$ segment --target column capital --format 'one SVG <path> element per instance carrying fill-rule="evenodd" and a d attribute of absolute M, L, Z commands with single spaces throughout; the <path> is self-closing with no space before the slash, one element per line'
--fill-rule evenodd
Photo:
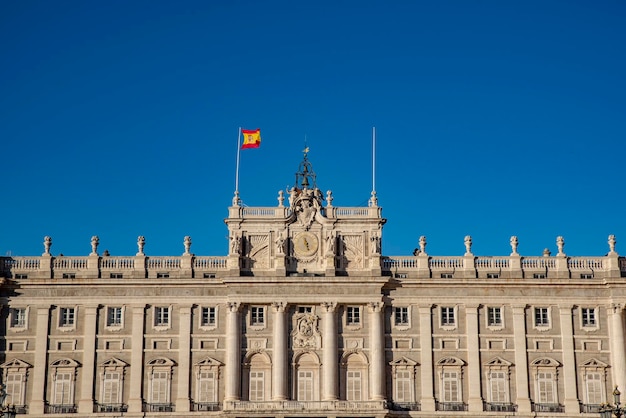
<path fill-rule="evenodd" d="M 623 303 L 611 303 L 610 305 L 610 309 L 611 309 L 613 313 L 621 313 L 624 309 L 625 304 Z"/>
<path fill-rule="evenodd" d="M 529 306 L 526 304 L 511 304 L 511 308 L 512 308 L 514 314 L 524 314 L 526 309 Z"/>
<path fill-rule="evenodd" d="M 284 313 L 286 309 L 288 304 L 285 302 L 279 301 L 281 302 L 272 302 L 271 306 L 272 306 L 275 312 L 280 313 Z"/>
<path fill-rule="evenodd" d="M 473 314 L 477 313 L 477 309 L 481 307 L 482 305 L 479 303 L 467 303 L 464 305 L 467 310 L 468 310 L 468 313 L 473 313 Z"/>
<path fill-rule="evenodd" d="M 562 315 L 570 315 L 572 310 L 575 307 L 571 304 L 559 304 L 558 307 L 561 314 Z"/>
<path fill-rule="evenodd" d="M 369 302 L 367 305 L 369 309 L 369 311 L 373 313 L 377 313 L 381 312 L 384 306 L 384 303 L 382 302 L 377 301 L 375 302 Z"/>
<path fill-rule="evenodd" d="M 323 311 L 329 313 L 333 313 L 336 311 L 337 303 L 338 302 L 321 302 L 320 305 Z"/>
<path fill-rule="evenodd" d="M 427 310 L 428 311 L 432 310 L 434 304 L 430 303 L 425 303 L 427 304 L 420 304 L 418 305 L 418 309 L 421 311 Z"/>
<path fill-rule="evenodd" d="M 235 313 L 239 312 L 241 305 L 241 303 L 239 302 L 227 302 L 227 305 L 229 312 L 234 313 Z"/>

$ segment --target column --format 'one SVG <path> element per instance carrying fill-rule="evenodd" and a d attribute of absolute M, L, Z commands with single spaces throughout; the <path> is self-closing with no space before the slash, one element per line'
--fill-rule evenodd
<path fill-rule="evenodd" d="M 481 374 L 480 355 L 479 351 L 480 347 L 479 334 L 478 311 L 479 305 L 466 305 L 467 342 L 468 358 L 468 385 L 469 389 L 468 408 L 469 412 L 483 412 L 483 400 L 481 396 Z"/>
<path fill-rule="evenodd" d="M 626 392 L 626 358 L 624 332 L 624 320 L 623 315 L 624 305 L 615 303 L 611 305 L 609 310 L 610 330 L 610 337 L 612 364 L 613 380 L 614 385 L 617 385 L 621 392 Z"/>
<path fill-rule="evenodd" d="M 386 380 L 385 365 L 385 344 L 383 320 L 384 306 L 383 302 L 372 302 L 368 304 L 370 315 L 370 348 L 371 362 L 370 366 L 371 376 L 371 400 L 385 400 L 385 384 Z"/>
<path fill-rule="evenodd" d="M 566 413 L 576 414 L 580 412 L 579 402 L 577 398 L 577 390 L 576 363 L 574 353 L 574 340 L 572 320 L 572 306 L 559 306 L 562 343 L 562 350 L 563 356 L 562 361 L 563 365 L 564 403 Z"/>
<path fill-rule="evenodd" d="M 131 306 L 132 316 L 131 343 L 130 385 L 129 389 L 128 412 L 142 412 L 143 400 L 142 396 L 143 378 L 143 362 L 145 305 Z"/>
<path fill-rule="evenodd" d="M 94 388 L 94 377 L 95 365 L 96 343 L 97 312 L 98 306 L 86 306 L 84 318 L 83 353 L 80 398 L 78 404 L 78 413 L 93 414 L 94 396 L 93 398 Z"/>
<path fill-rule="evenodd" d="M 176 402 L 176 412 L 185 412 L 190 411 L 190 393 L 189 386 L 190 382 L 191 338 L 191 316 L 192 306 L 179 306 L 179 336 L 178 377 L 177 375 L 178 386 Z"/>
<path fill-rule="evenodd" d="M 229 302 L 228 305 L 226 338 L 225 375 L 225 401 L 240 401 L 241 368 L 240 325 L 240 316 L 239 314 L 240 302 Z"/>
<path fill-rule="evenodd" d="M 47 355 L 48 341 L 49 323 L 50 307 L 37 307 L 36 332 L 34 365 L 32 374 L 33 380 L 33 384 L 31 400 L 29 406 L 29 414 L 44 414 L 45 391 L 45 387 L 47 368 Z"/>
<path fill-rule="evenodd" d="M 272 364 L 272 368 L 273 382 L 272 386 L 273 390 L 272 400 L 288 400 L 288 378 L 287 374 L 288 362 L 287 358 L 288 352 L 287 326 L 286 315 L 286 308 L 287 304 L 283 302 L 274 302 L 272 305 L 274 314 L 273 335 L 273 350 L 274 360 Z"/>
<path fill-rule="evenodd" d="M 529 395 L 528 364 L 527 355 L 526 326 L 525 311 L 527 306 L 523 305 L 512 305 L 514 332 L 515 364 L 515 368 L 517 395 L 516 402 L 518 406 L 518 412 L 523 413 L 531 413 L 531 405 Z"/>
<path fill-rule="evenodd" d="M 432 305 L 419 306 L 420 341 L 421 365 L 421 411 L 434 412 L 435 408 L 433 381 L 434 376 L 432 350 L 433 349 L 432 334 L 432 312 L 431 314 Z"/>
<path fill-rule="evenodd" d="M 326 302 L 321 304 L 322 310 L 324 314 L 323 319 L 323 338 L 322 342 L 323 350 L 323 387 L 322 400 L 327 401 L 337 400 L 339 398 L 338 383 L 338 341 L 336 317 L 335 313 L 337 304 L 334 302 Z"/>

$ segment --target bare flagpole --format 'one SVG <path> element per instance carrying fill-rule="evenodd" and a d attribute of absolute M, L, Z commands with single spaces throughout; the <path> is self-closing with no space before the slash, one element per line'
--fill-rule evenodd
<path fill-rule="evenodd" d="M 374 126 L 372 129 L 372 189 L 371 196 L 369 202 L 369 206 L 374 207 L 378 207 L 378 202 L 376 194 L 375 175 L 375 166 L 376 144 L 376 129 Z"/>
<path fill-rule="evenodd" d="M 239 204 L 239 190 L 238 192 L 239 177 L 240 154 L 241 131 L 241 127 L 239 127 L 238 132 L 237 156 L 236 163 L 236 174 L 235 191 L 235 195 L 233 198 L 233 206 L 238 206 Z"/>

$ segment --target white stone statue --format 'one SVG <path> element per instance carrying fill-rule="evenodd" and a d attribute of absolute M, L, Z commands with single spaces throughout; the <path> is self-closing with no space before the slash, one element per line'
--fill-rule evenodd
<path fill-rule="evenodd" d="M 543 256 L 546 257 L 550 257 L 551 255 L 551 251 L 547 248 L 546 247 L 543 251 Z"/>
<path fill-rule="evenodd" d="M 239 192 L 237 191 L 235 191 L 232 200 L 232 206 L 235 207 L 239 206 L 240 202 L 239 196 Z"/>
<path fill-rule="evenodd" d="M 99 237 L 97 236 L 92 236 L 91 239 L 91 246 L 92 250 L 91 255 L 97 255 L 97 248 L 99 244 Z"/>
<path fill-rule="evenodd" d="M 138 236 L 137 244 L 138 248 L 138 251 L 137 256 L 144 255 L 145 237 L 143 236 Z"/>
<path fill-rule="evenodd" d="M 370 239 L 371 241 L 371 249 L 372 255 L 379 255 L 381 252 L 381 239 L 377 231 L 373 231 Z"/>
<path fill-rule="evenodd" d="M 562 236 L 558 236 L 556 239 L 556 243 L 558 250 L 558 255 L 564 256 L 565 254 L 563 251 L 564 243 L 564 239 Z"/>
<path fill-rule="evenodd" d="M 512 250 L 511 256 L 516 255 L 518 255 L 517 251 L 518 245 L 518 240 L 517 236 L 511 236 L 510 241 L 510 243 Z"/>
<path fill-rule="evenodd" d="M 464 242 L 466 250 L 466 255 L 470 255 L 472 254 L 471 252 L 472 240 L 471 236 L 467 235 L 464 239 Z"/>
<path fill-rule="evenodd" d="M 368 202 L 368 205 L 371 207 L 378 207 L 378 203 L 377 194 L 375 191 L 371 191 L 371 196 Z"/>
<path fill-rule="evenodd" d="M 241 252 L 241 237 L 233 235 L 232 237 L 231 235 L 231 254 L 240 254 Z"/>
<path fill-rule="evenodd" d="M 43 244 L 44 246 L 44 253 L 41 255 L 50 255 L 50 251 L 52 243 L 52 239 L 50 236 L 46 236 L 45 235 Z"/>
<path fill-rule="evenodd" d="M 284 192 L 281 190 L 279 190 L 278 194 L 278 198 L 277 198 L 279 203 L 278 207 L 284 207 L 284 199 L 285 201 Z"/>
<path fill-rule="evenodd" d="M 334 256 L 335 254 L 336 238 L 332 231 L 327 235 L 326 240 L 326 255 L 329 256 Z"/>
<path fill-rule="evenodd" d="M 275 242 L 276 244 L 277 254 L 282 255 L 286 252 L 284 248 L 285 244 L 285 240 L 282 234 L 282 232 L 278 232 L 277 235 Z"/>
<path fill-rule="evenodd" d="M 425 254 L 425 250 L 427 243 L 426 237 L 424 236 L 420 236 L 419 239 L 420 254 Z"/>
<path fill-rule="evenodd" d="M 326 193 L 327 208 L 328 207 L 332 207 L 332 203 L 333 199 L 332 192 L 333 191 L 329 190 Z"/>
<path fill-rule="evenodd" d="M 610 254 L 615 254 L 616 239 L 615 235 L 612 235 L 612 234 L 608 236 L 608 243 L 610 251 Z"/>
<path fill-rule="evenodd" d="M 185 236 L 183 242 L 185 250 L 184 254 L 190 254 L 190 249 L 192 242 L 191 237 L 189 236 Z"/>

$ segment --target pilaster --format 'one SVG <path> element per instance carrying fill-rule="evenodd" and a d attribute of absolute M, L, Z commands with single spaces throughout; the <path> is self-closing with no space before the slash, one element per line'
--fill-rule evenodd
<path fill-rule="evenodd" d="M 181 412 L 190 411 L 190 378 L 191 334 L 191 316 L 192 306 L 189 305 L 185 306 L 180 306 L 178 314 L 180 322 L 179 325 L 179 351 L 178 360 L 179 364 L 178 371 L 178 383 L 176 403 L 176 411 Z"/>
<path fill-rule="evenodd" d="M 36 312 L 36 333 L 33 374 L 33 380 L 31 401 L 29 407 L 29 414 L 43 414 L 46 394 L 47 353 L 50 316 L 50 306 L 39 306 Z"/>
<path fill-rule="evenodd" d="M 370 330 L 371 380 L 371 400 L 385 400 L 385 346 L 383 320 L 384 306 L 383 302 L 370 302 L 368 306 L 370 314 Z"/>
<path fill-rule="evenodd" d="M 483 412 L 483 400 L 481 396 L 481 391 L 480 348 L 478 322 L 478 304 L 465 305 L 466 313 L 467 339 L 468 359 L 468 371 L 469 387 L 468 408 L 470 412 Z"/>
<path fill-rule="evenodd" d="M 527 359 L 526 324 L 525 312 L 526 310 L 526 305 L 513 305 L 512 308 L 513 317 L 514 335 L 515 361 L 515 372 L 517 396 L 516 401 L 519 413 L 531 413 L 531 404 L 529 394 L 529 387 Z"/>
<path fill-rule="evenodd" d="M 130 387 L 128 405 L 128 413 L 141 413 L 143 404 L 142 392 L 143 382 L 143 372 L 144 360 L 143 356 L 144 342 L 144 333 L 145 305 L 136 305 L 131 307 L 132 314 L 131 345 L 130 380 Z"/>
<path fill-rule="evenodd" d="M 132 275 L 133 278 L 146 278 L 146 261 L 147 257 L 143 254 L 138 253 L 134 258 L 133 270 Z"/>
<path fill-rule="evenodd" d="M 421 381 L 421 410 L 425 412 L 435 412 L 435 406 L 433 382 L 434 371 L 433 368 L 433 362 L 432 351 L 433 347 L 432 334 L 432 305 L 419 306 L 420 339 Z"/>
<path fill-rule="evenodd" d="M 180 276 L 183 277 L 192 277 L 193 273 L 193 255 L 189 253 L 184 253 L 181 257 L 181 267 Z"/>
<path fill-rule="evenodd" d="M 228 310 L 227 315 L 226 353 L 225 360 L 225 394 L 224 401 L 236 401 L 240 400 L 241 366 L 240 328 L 240 316 L 239 311 L 241 304 L 238 302 L 229 302 L 227 305 Z"/>
<path fill-rule="evenodd" d="M 78 413 L 93 414 L 94 396 L 94 377 L 95 367 L 96 339 L 97 316 L 98 306 L 86 306 L 84 318 L 83 351 L 82 370 L 81 383 L 80 398 L 78 402 Z"/>
<path fill-rule="evenodd" d="M 562 342 L 564 385 L 564 397 L 565 412 L 573 414 L 580 412 L 579 402 L 577 398 L 576 362 L 574 354 L 574 340 L 572 320 L 572 306 L 568 305 L 560 305 L 559 307 Z"/>
<path fill-rule="evenodd" d="M 608 310 L 610 323 L 610 338 L 612 365 L 611 369 L 613 374 L 613 383 L 620 388 L 626 388 L 626 348 L 624 336 L 624 304 L 620 303 L 613 303 Z"/>

